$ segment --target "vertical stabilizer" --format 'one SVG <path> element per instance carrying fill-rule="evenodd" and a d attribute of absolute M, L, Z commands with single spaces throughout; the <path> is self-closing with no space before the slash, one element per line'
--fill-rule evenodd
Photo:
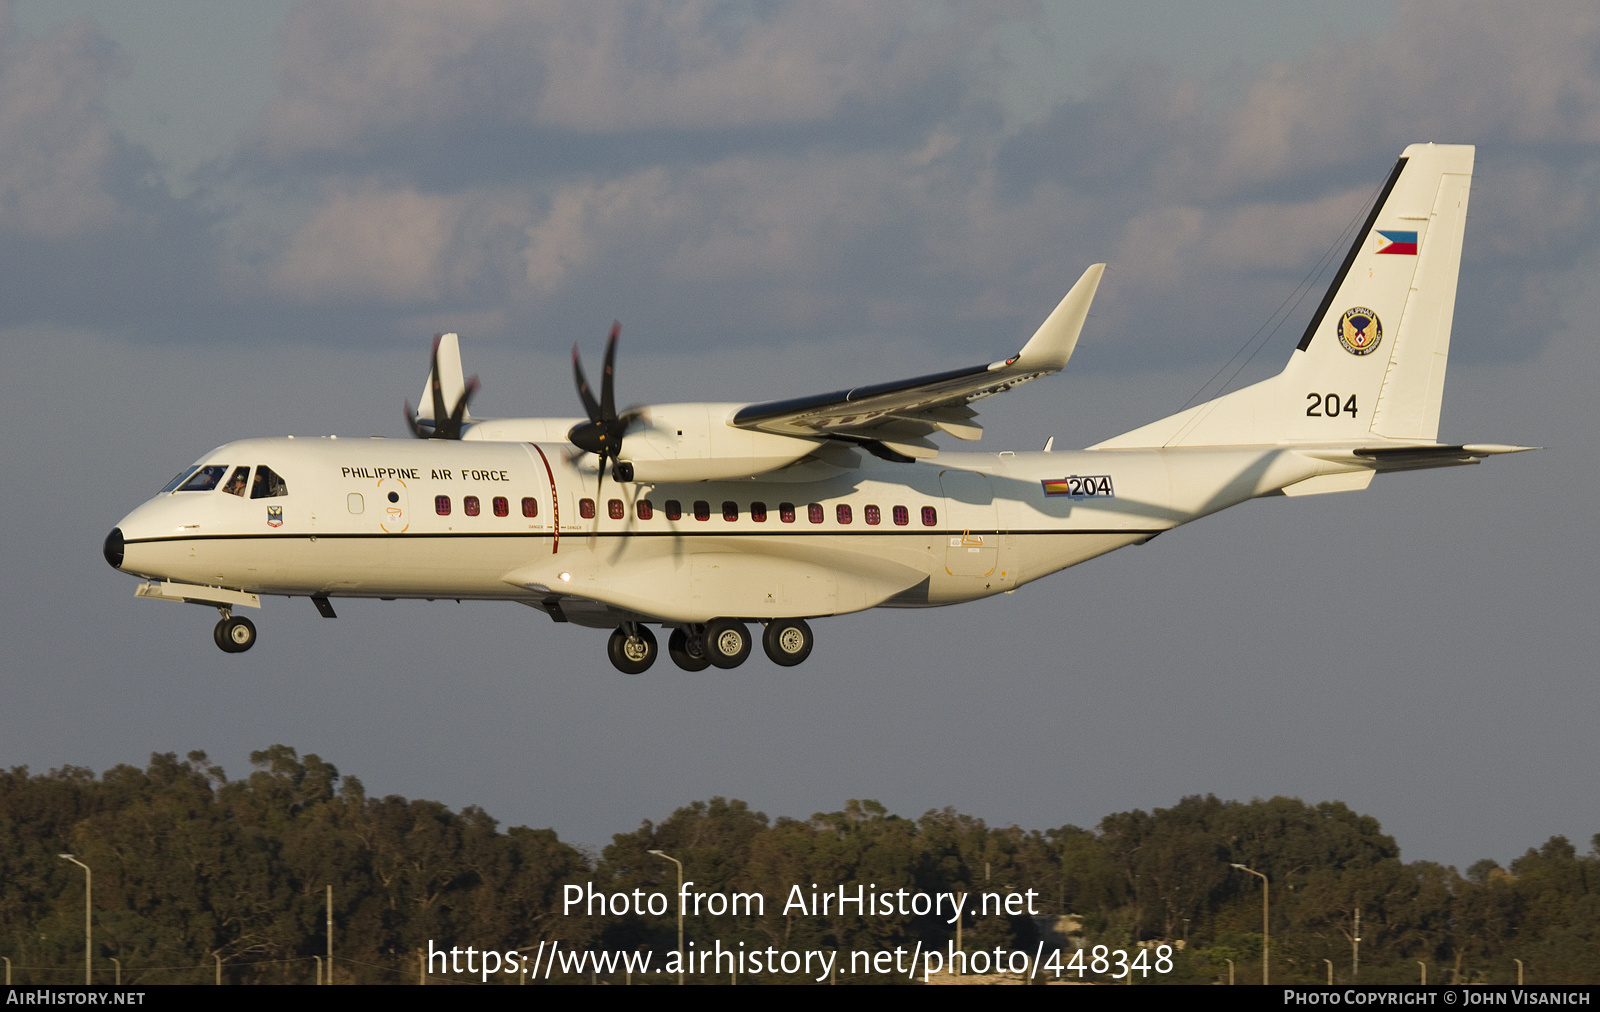
<path fill-rule="evenodd" d="M 1437 434 L 1474 156 L 1473 146 L 1418 144 L 1405 149 L 1282 374 L 1099 444 L 1095 448 L 1435 440 Z"/>
<path fill-rule="evenodd" d="M 466 393 L 466 387 L 457 333 L 448 333 L 438 336 L 435 360 L 439 373 L 443 401 L 447 411 L 451 411 Z M 434 376 L 431 368 L 418 403 L 417 418 L 431 425 L 436 423 L 432 387 Z"/>

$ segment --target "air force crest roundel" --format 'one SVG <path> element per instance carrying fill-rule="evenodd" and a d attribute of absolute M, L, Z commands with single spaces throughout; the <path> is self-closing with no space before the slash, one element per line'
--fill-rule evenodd
<path fill-rule="evenodd" d="M 281 527 L 283 523 L 283 510 L 282 506 L 267 506 L 267 523 L 269 527 Z"/>
<path fill-rule="evenodd" d="M 1339 340 L 1345 349 L 1353 355 L 1364 356 L 1369 354 L 1378 347 L 1382 339 L 1381 321 L 1372 310 L 1362 307 L 1356 307 L 1346 311 L 1339 322 L 1337 330 Z"/>

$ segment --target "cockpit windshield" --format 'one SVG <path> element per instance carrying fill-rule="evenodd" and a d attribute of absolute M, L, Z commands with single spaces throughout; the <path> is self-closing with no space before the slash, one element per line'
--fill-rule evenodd
<path fill-rule="evenodd" d="M 264 464 L 257 466 L 254 481 L 251 488 L 250 499 L 256 499 L 284 496 L 288 495 L 287 484 L 282 478 Z"/>
<path fill-rule="evenodd" d="M 227 470 L 228 465 L 204 465 L 194 471 L 190 477 L 180 485 L 177 491 L 190 492 L 200 492 L 209 491 L 215 488 Z"/>
<path fill-rule="evenodd" d="M 177 489 L 185 480 L 197 470 L 197 466 L 191 465 L 182 470 L 170 481 L 162 488 L 158 494 L 165 494 L 170 493 Z"/>
<path fill-rule="evenodd" d="M 223 492 L 243 498 L 245 494 L 250 469 L 246 465 L 235 468 L 227 483 L 223 486 Z"/>

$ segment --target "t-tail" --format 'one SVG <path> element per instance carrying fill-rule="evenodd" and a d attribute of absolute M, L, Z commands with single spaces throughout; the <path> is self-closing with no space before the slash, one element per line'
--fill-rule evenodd
<path fill-rule="evenodd" d="M 1468 462 L 1493 453 L 1522 449 L 1485 444 L 1442 446 L 1436 443 L 1474 159 L 1471 145 L 1415 144 L 1407 147 L 1394 167 L 1285 369 L 1278 375 L 1098 444 L 1092 449 L 1240 446 L 1345 447 L 1353 460 L 1369 461 L 1374 471 Z"/>

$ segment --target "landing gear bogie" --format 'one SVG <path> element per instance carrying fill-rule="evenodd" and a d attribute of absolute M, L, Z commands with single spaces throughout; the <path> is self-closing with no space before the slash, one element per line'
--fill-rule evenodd
<path fill-rule="evenodd" d="M 669 635 L 668 646 L 669 656 L 680 669 L 687 671 L 703 671 L 712 663 L 707 656 L 705 645 L 704 630 L 699 628 L 689 629 L 678 627 Z"/>
<path fill-rule="evenodd" d="M 814 638 L 809 625 L 802 619 L 774 619 L 766 625 L 762 639 L 764 651 L 775 664 L 786 667 L 796 666 L 806 660 L 813 648 Z"/>
<path fill-rule="evenodd" d="M 741 621 L 729 618 L 715 619 L 706 626 L 705 639 L 706 655 L 711 664 L 723 669 L 736 668 L 746 660 L 751 652 L 752 640 L 748 627 Z"/>
<path fill-rule="evenodd" d="M 659 652 L 656 638 L 644 624 L 631 623 L 614 630 L 608 641 L 608 656 L 614 667 L 626 674 L 640 674 L 652 666 Z"/>

